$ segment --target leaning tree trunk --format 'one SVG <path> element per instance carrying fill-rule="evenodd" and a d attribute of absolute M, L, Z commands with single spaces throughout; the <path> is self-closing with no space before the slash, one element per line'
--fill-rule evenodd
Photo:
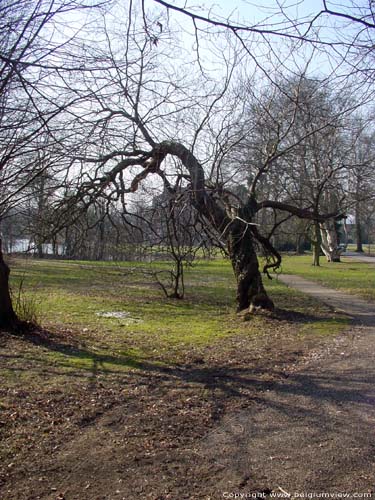
<path fill-rule="evenodd" d="M 10 294 L 9 285 L 9 276 L 10 272 L 9 268 L 5 262 L 3 256 L 1 245 L 1 239 L 0 242 L 0 328 L 7 329 L 15 329 L 20 323 L 14 311 Z"/>
<path fill-rule="evenodd" d="M 251 196 L 247 202 L 239 211 L 240 218 L 233 218 L 207 193 L 205 185 L 205 173 L 203 168 L 192 152 L 183 145 L 172 141 L 164 141 L 155 148 L 154 162 L 148 163 L 148 169 L 158 166 L 167 154 L 177 156 L 190 173 L 191 181 L 192 202 L 200 214 L 226 239 L 232 264 L 237 281 L 237 294 L 238 310 L 261 308 L 266 309 L 274 309 L 273 301 L 268 297 L 263 285 L 257 257 L 254 246 L 253 236 L 250 228 L 244 221 L 251 221 L 257 207 L 255 200 Z"/>
<path fill-rule="evenodd" d="M 228 236 L 228 245 L 230 257 L 233 268 L 237 281 L 237 297 L 238 311 L 250 308 L 251 313 L 255 309 L 259 308 L 272 310 L 274 306 L 273 302 L 268 296 L 263 285 L 261 274 L 259 270 L 259 265 L 252 234 L 249 227 L 246 224 L 239 221 L 233 221 Z"/>
<path fill-rule="evenodd" d="M 320 224 L 321 240 L 321 246 L 322 250 L 326 257 L 328 262 L 340 262 L 340 256 L 341 252 L 339 248 L 338 241 L 337 232 L 333 221 L 329 221 Z"/>

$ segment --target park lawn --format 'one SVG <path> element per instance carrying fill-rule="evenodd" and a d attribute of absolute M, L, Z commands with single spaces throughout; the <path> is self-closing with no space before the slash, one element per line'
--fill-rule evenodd
<path fill-rule="evenodd" d="M 58 372 L 56 384 L 61 384 L 61 376 L 69 378 L 72 374 L 85 378 L 94 372 L 109 375 L 136 369 L 142 370 L 147 362 L 157 367 L 185 362 L 187 358 L 201 358 L 204 349 L 213 345 L 224 345 L 227 338 L 243 337 L 248 343 L 268 334 L 273 318 L 255 314 L 247 321 L 235 312 L 235 281 L 230 264 L 226 259 L 201 260 L 186 271 L 186 296 L 184 300 L 166 299 L 161 290 L 148 274 L 145 264 L 137 262 L 96 262 L 24 259 L 11 259 L 11 286 L 21 314 L 35 314 L 41 327 L 59 339 L 56 348 L 43 347 L 27 349 L 19 359 L 20 367 L 25 360 L 47 373 L 51 367 Z M 266 286 L 278 309 L 285 313 L 276 326 L 282 330 L 291 310 L 302 317 L 295 326 L 295 335 L 304 337 L 337 333 L 345 327 L 346 319 L 330 314 L 328 308 L 309 297 L 284 285 L 275 279 L 266 281 Z M 0 369 L 0 373 L 17 385 L 21 380 L 30 378 L 29 370 L 17 369 L 12 357 Z M 54 385 L 54 377 L 49 377 L 48 386 Z M 168 263 L 158 263 L 159 268 L 166 268 Z M 38 385 L 38 376 L 31 384 Z"/>
<path fill-rule="evenodd" d="M 22 288 L 21 301 L 34 308 L 40 324 L 51 329 L 66 329 L 76 333 L 77 337 L 100 353 L 126 356 L 134 362 L 138 359 L 157 358 L 172 361 L 187 348 L 209 344 L 221 338 L 238 334 L 249 336 L 257 334 L 262 328 L 262 317 L 254 316 L 249 323 L 235 313 L 235 281 L 229 261 L 221 259 L 199 261 L 186 272 L 186 295 L 184 300 L 166 299 L 159 287 L 147 273 L 147 265 L 137 262 L 93 262 L 56 260 L 16 259 L 12 263 L 12 287 L 16 296 L 21 283 Z M 323 308 L 310 298 L 285 286 L 275 279 L 269 280 L 265 278 L 265 285 L 278 308 L 309 314 Z M 161 262 L 155 266 L 166 268 L 169 264 Z"/>
<path fill-rule="evenodd" d="M 312 259 L 311 255 L 293 256 L 285 255 L 283 258 L 281 272 L 287 274 L 295 274 L 318 282 L 325 286 L 337 289 L 360 296 L 365 299 L 375 301 L 375 265 L 361 262 L 356 262 L 348 258 L 342 257 L 342 262 L 336 263 L 328 263 L 324 257 L 321 257 L 321 264 L 318 268 L 311 265 Z"/>

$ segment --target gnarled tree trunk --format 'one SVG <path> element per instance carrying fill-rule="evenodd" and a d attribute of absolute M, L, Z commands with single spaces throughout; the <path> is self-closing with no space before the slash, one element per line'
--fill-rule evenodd
<path fill-rule="evenodd" d="M 257 204 L 254 196 L 249 196 L 246 203 L 238 210 L 238 216 L 230 223 L 227 239 L 228 248 L 232 264 L 237 281 L 237 302 L 239 311 L 249 308 L 252 313 L 256 308 L 273 310 L 274 306 L 273 302 L 268 296 L 263 284 L 261 274 L 259 270 L 259 264 L 254 243 L 254 230 L 257 235 L 256 227 L 252 226 L 251 222 L 257 210 Z M 262 237 L 258 233 L 258 238 Z"/>
<path fill-rule="evenodd" d="M 254 245 L 253 237 L 249 227 L 243 222 L 235 220 L 232 224 L 228 237 L 228 247 L 232 265 L 237 281 L 237 297 L 238 311 L 244 310 L 248 308 L 252 311 L 257 308 L 273 310 L 274 306 L 273 302 L 268 296 L 263 285 L 261 274 L 259 270 L 259 264 Z"/>
<path fill-rule="evenodd" d="M 254 199 L 250 196 L 247 202 L 239 211 L 239 218 L 233 218 L 206 192 L 204 169 L 192 152 L 183 145 L 172 141 L 165 141 L 156 148 L 155 162 L 161 162 L 168 153 L 177 156 L 188 170 L 191 178 L 192 200 L 195 207 L 226 240 L 233 268 L 237 281 L 237 299 L 239 311 L 250 307 L 250 312 L 256 308 L 269 309 L 274 309 L 273 301 L 268 297 L 263 285 L 256 253 L 254 246 L 254 237 L 249 226 L 245 221 L 251 221 L 257 209 L 257 205 Z"/>
<path fill-rule="evenodd" d="M 0 242 L 0 328 L 7 329 L 15 329 L 20 323 L 14 311 L 10 294 L 9 285 L 9 276 L 10 272 L 9 268 L 5 262 L 3 256 L 1 245 L 1 239 Z"/>

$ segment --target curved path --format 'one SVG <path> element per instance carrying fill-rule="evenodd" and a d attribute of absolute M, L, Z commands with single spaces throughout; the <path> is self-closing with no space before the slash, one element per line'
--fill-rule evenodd
<path fill-rule="evenodd" d="M 295 275 L 279 275 L 278 279 L 289 286 L 308 294 L 334 308 L 347 314 L 352 318 L 353 324 L 360 324 L 370 326 L 375 326 L 375 305 L 369 302 L 347 293 L 335 289 L 331 289 L 314 282 Z"/>
<path fill-rule="evenodd" d="M 347 257 L 360 262 L 366 263 L 375 264 L 375 257 L 373 256 L 368 255 L 361 253 L 348 251 L 341 255 L 345 258 Z"/>
<path fill-rule="evenodd" d="M 256 487 L 282 496 L 288 493 L 295 498 L 344 498 L 375 498 L 375 403 L 375 305 L 350 295 L 324 287 L 296 276 L 285 275 L 280 277 L 283 282 L 323 301 L 336 309 L 342 310 L 353 318 L 352 326 L 327 348 L 315 351 L 303 364 L 287 375 L 286 380 L 278 382 L 265 395 L 255 408 L 228 416 L 223 424 L 211 434 L 207 444 L 216 460 L 223 460 L 219 445 L 215 454 L 215 443 L 222 442 L 225 436 L 227 458 L 225 465 L 244 477 L 248 471 L 247 485 L 239 491 L 243 493 L 255 491 L 251 478 L 261 478 Z"/>

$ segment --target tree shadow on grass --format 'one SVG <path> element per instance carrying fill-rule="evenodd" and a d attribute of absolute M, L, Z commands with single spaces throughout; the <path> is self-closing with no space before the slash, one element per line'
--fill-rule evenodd
<path fill-rule="evenodd" d="M 306 325 L 317 322 L 328 321 L 332 320 L 332 314 L 335 312 L 333 307 L 327 306 L 331 313 L 331 314 L 316 314 L 293 310 L 280 308 L 276 308 L 271 314 L 271 318 L 277 321 L 287 321 L 296 324 L 306 324 Z M 343 312 L 340 312 L 340 316 L 351 321 L 353 320 L 352 316 Z"/>
<path fill-rule="evenodd" d="M 226 366 L 217 366 L 212 370 L 190 364 L 168 363 L 140 355 L 130 349 L 117 355 L 93 352 L 72 332 L 62 330 L 58 333 L 37 326 L 12 335 L 32 344 L 62 355 L 63 357 L 56 360 L 56 365 L 74 368 L 92 373 L 93 377 L 101 371 L 114 374 L 123 372 L 127 369 L 134 369 L 148 373 L 168 374 L 177 377 L 186 377 L 189 372 L 193 380 L 201 381 L 210 385 L 216 376 L 225 378 Z M 331 320 L 331 315 L 324 316 L 278 308 L 273 311 L 264 313 L 272 320 L 308 325 Z M 256 366 L 251 367 L 252 372 L 257 374 L 270 372 L 269 363 L 264 363 L 264 367 Z M 44 360 L 42 354 L 37 361 L 45 366 L 51 364 L 51 358 Z M 293 356 L 297 357 L 300 353 L 296 351 Z M 228 377 L 232 380 L 232 376 Z"/>
<path fill-rule="evenodd" d="M 97 372 L 100 368 L 104 370 L 106 364 L 122 367 L 135 368 L 142 368 L 142 358 L 131 352 L 128 354 L 120 356 L 116 356 L 108 354 L 96 353 L 86 347 L 82 341 L 69 332 L 62 332 L 56 333 L 36 326 L 20 333 L 6 333 L 5 336 L 18 338 L 33 345 L 41 347 L 51 352 L 58 353 L 77 363 L 76 368 L 93 369 Z M 3 357 L 17 357 L 22 358 L 22 355 L 13 355 L 3 355 Z M 64 365 L 64 361 L 60 360 L 59 365 Z M 76 364 L 67 362 L 71 367 Z M 50 359 L 46 359 L 46 363 L 50 362 Z M 81 360 L 83 365 L 78 364 Z M 37 361 L 42 361 L 42 357 Z"/>

